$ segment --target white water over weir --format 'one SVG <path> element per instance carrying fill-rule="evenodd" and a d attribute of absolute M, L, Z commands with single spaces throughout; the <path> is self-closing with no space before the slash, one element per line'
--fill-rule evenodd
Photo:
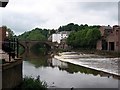
<path fill-rule="evenodd" d="M 115 75 L 120 76 L 120 72 L 119 74 L 120 70 L 119 68 L 120 62 L 120 58 L 108 58 L 101 56 L 93 54 L 85 54 L 73 52 L 62 52 L 64 53 L 59 53 L 59 55 L 56 55 L 53 57 L 64 62 L 67 62 L 78 65 L 88 68 L 96 70 L 105 72 L 111 74 Z"/>

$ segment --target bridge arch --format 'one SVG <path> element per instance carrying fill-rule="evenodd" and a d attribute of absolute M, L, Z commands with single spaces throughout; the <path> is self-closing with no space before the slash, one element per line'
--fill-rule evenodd
<path fill-rule="evenodd" d="M 27 50 L 25 46 L 23 44 L 19 43 L 18 42 L 19 46 L 19 49 L 20 53 L 19 51 L 20 55 L 25 53 L 25 50 Z M 20 50 L 21 50 L 21 51 L 20 52 Z"/>
<path fill-rule="evenodd" d="M 19 41 L 19 45 L 21 45 L 24 49 L 24 53 L 27 54 L 30 52 L 31 52 L 31 48 L 36 45 L 39 44 L 44 44 L 45 46 L 48 50 L 49 52 L 52 48 L 53 50 L 54 44 L 54 43 L 47 41 L 40 41 L 33 40 L 29 41 Z"/>

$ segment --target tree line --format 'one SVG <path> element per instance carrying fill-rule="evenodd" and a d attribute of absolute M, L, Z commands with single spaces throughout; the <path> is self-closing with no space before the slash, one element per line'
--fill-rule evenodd
<path fill-rule="evenodd" d="M 64 26 L 60 26 L 58 29 L 58 31 L 70 31 L 71 32 L 68 38 L 67 39 L 67 44 L 73 48 L 87 48 L 91 49 L 92 48 L 96 48 L 97 41 L 101 38 L 101 34 L 99 30 L 100 26 L 98 25 L 88 26 L 87 24 L 83 25 L 83 24 L 80 25 L 72 23 L 70 23 Z"/>
<path fill-rule="evenodd" d="M 55 33 L 55 31 L 53 28 L 52 30 L 48 29 L 34 28 L 36 29 L 33 29 L 30 31 L 25 32 L 22 34 L 18 36 L 19 40 L 37 40 L 42 41 L 47 40 L 48 37 L 53 33 Z"/>
<path fill-rule="evenodd" d="M 39 40 L 43 41 L 48 39 L 48 37 L 54 33 L 64 31 L 69 31 L 71 32 L 68 38 L 67 39 L 67 44 L 72 47 L 75 48 L 96 48 L 96 46 L 97 40 L 101 38 L 101 35 L 99 30 L 100 26 L 98 25 L 88 26 L 87 24 L 83 25 L 83 24 L 80 25 L 72 23 L 69 23 L 69 24 L 61 26 L 56 30 L 54 29 L 47 29 L 35 28 L 29 31 L 27 31 L 20 35 L 18 37 L 19 40 L 37 40 L 41 41 Z M 13 34 L 12 30 L 8 29 L 10 33 L 11 32 Z"/>
<path fill-rule="evenodd" d="M 87 28 L 89 29 L 85 29 L 75 32 L 71 32 L 68 38 L 67 39 L 67 44 L 72 47 L 75 48 L 91 48 L 89 49 L 93 48 L 97 48 L 96 47 L 97 42 L 101 37 L 100 31 L 96 28 L 91 29 Z"/>

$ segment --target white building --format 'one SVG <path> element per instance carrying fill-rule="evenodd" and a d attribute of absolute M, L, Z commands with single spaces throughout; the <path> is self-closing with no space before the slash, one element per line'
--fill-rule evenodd
<path fill-rule="evenodd" d="M 60 32 L 56 33 L 58 34 L 52 34 L 52 42 L 55 42 L 60 43 L 61 40 L 67 38 L 69 37 L 67 36 L 71 33 L 70 32 L 64 31 Z"/>
<path fill-rule="evenodd" d="M 60 43 L 61 38 L 61 34 L 52 34 L 52 42 L 55 42 Z"/>

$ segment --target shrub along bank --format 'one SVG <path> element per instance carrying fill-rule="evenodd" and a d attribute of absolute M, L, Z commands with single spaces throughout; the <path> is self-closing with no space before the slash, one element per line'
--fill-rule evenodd
<path fill-rule="evenodd" d="M 27 77 L 27 75 L 23 80 L 23 81 L 20 86 L 17 87 L 13 90 L 47 90 L 47 84 L 45 82 L 41 81 L 39 77 L 41 76 L 39 76 L 35 79 L 31 77 Z"/>

